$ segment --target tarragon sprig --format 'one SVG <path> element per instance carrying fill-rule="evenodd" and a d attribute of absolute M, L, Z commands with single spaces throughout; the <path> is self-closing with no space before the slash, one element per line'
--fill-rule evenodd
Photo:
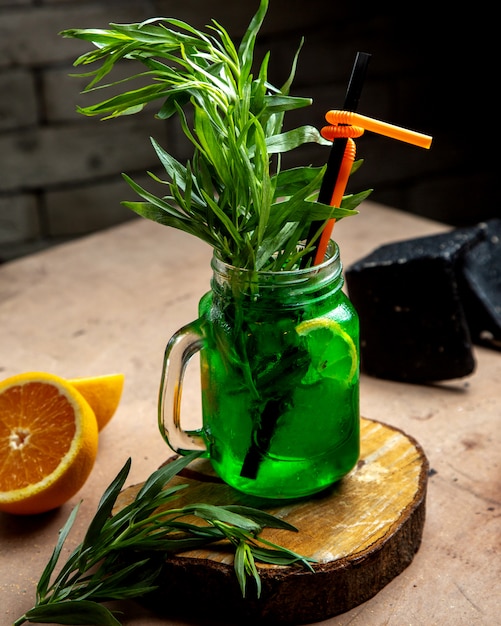
<path fill-rule="evenodd" d="M 112 512 L 129 472 L 131 463 L 130 458 L 102 496 L 97 511 L 88 528 L 83 540 L 74 550 L 55 576 L 55 570 L 64 544 L 77 515 L 78 505 L 72 512 L 60 532 L 55 548 L 38 582 L 35 606 L 14 622 L 14 626 L 20 626 L 25 623 L 88 624 L 99 624 L 103 626 L 120 626 L 118 619 L 102 602 L 141 597 L 154 590 L 164 560 L 171 555 L 226 539 L 235 549 L 234 569 L 244 598 L 249 576 L 255 581 L 258 598 L 261 590 L 261 580 L 255 561 L 280 565 L 299 565 L 312 570 L 312 560 L 259 537 L 265 527 L 294 531 L 298 530 L 288 523 L 259 509 L 236 505 L 218 506 L 200 503 L 174 508 L 169 506 L 182 490 L 190 488 L 187 484 L 168 485 L 169 481 L 200 453 L 194 453 L 177 459 L 154 472 L 143 485 L 132 502 L 117 511 Z"/>
<path fill-rule="evenodd" d="M 163 120 L 178 115 L 182 130 L 193 146 L 193 157 L 183 165 L 153 140 L 153 147 L 168 177 L 165 181 L 153 176 L 167 191 L 163 196 L 150 192 L 125 175 L 126 180 L 144 201 L 122 203 L 144 217 L 182 230 L 200 238 L 214 248 L 222 260 L 234 266 L 255 270 L 278 270 L 291 267 L 301 256 L 310 252 L 326 221 L 356 214 L 355 208 L 370 192 L 345 197 L 340 207 L 333 207 L 316 202 L 325 168 L 306 166 L 282 170 L 281 155 L 309 142 L 330 145 L 313 126 L 307 125 L 285 131 L 283 127 L 285 112 L 311 105 L 312 99 L 289 95 L 301 46 L 294 57 L 289 76 L 280 89 L 268 81 L 269 52 L 256 68 L 254 51 L 258 34 L 268 8 L 268 0 L 262 1 L 239 45 L 235 45 L 226 30 L 213 20 L 206 33 L 174 18 L 155 18 L 136 24 L 111 24 L 109 29 L 71 29 L 63 31 L 61 35 L 91 42 L 96 47 L 75 60 L 77 67 L 98 64 L 97 69 L 80 75 L 91 79 L 86 90 L 92 92 L 114 85 L 121 92 L 96 104 L 79 108 L 81 114 L 106 118 L 137 113 L 150 103 L 157 102 L 157 117 Z M 146 70 L 109 84 L 102 83 L 116 64 L 123 61 L 133 63 L 132 68 L 143 65 Z M 315 237 L 303 244 L 312 222 L 323 224 Z M 128 90 L 129 81 L 138 78 L 147 83 Z"/>

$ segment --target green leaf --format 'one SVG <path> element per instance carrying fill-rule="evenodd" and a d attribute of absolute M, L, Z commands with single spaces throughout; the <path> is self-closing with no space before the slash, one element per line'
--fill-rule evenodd
<path fill-rule="evenodd" d="M 173 217 L 163 210 L 148 203 L 132 202 L 122 202 L 121 204 L 127 207 L 143 217 L 164 225 L 166 225 L 181 230 L 189 234 L 197 237 L 206 242 L 213 247 L 218 246 L 218 241 L 214 235 L 209 231 L 205 230 L 199 226 L 192 220 L 184 220 Z"/>
<path fill-rule="evenodd" d="M 241 515 L 227 508 L 208 504 L 198 503 L 183 507 L 183 512 L 187 514 L 193 514 L 204 519 L 213 521 L 215 520 L 232 525 L 250 532 L 260 532 L 262 528 L 254 519 Z"/>
<path fill-rule="evenodd" d="M 266 110 L 273 113 L 290 111 L 293 110 L 306 107 L 312 105 L 313 101 L 311 98 L 300 97 L 296 96 L 294 97 L 281 94 L 266 95 L 265 100 Z M 331 145 L 331 142 L 322 139 L 322 143 L 326 145 Z"/>
<path fill-rule="evenodd" d="M 312 126 L 305 126 L 267 138 L 266 144 L 270 154 L 274 154 L 286 152 L 294 149 L 305 143 L 312 142 L 325 145 L 325 141 L 321 136 L 317 129 Z"/>
<path fill-rule="evenodd" d="M 306 186 L 310 185 L 317 190 L 320 188 L 321 180 L 325 171 L 325 167 L 317 167 L 307 166 L 305 167 L 298 167 L 280 171 L 274 178 L 275 190 L 275 197 L 278 198 L 292 195 L 303 190 Z"/>
<path fill-rule="evenodd" d="M 241 542 L 237 545 L 235 552 L 234 559 L 234 569 L 240 588 L 243 599 L 246 595 L 246 585 L 247 579 L 246 564 L 246 560 L 245 543 Z"/>
<path fill-rule="evenodd" d="M 161 199 L 146 190 L 131 179 L 131 178 L 124 174 L 123 177 L 133 190 L 146 200 L 152 205 L 155 206 L 176 219 L 182 221 L 186 219 L 184 215 L 172 205 L 167 202 L 163 199 Z"/>
<path fill-rule="evenodd" d="M 242 65 L 242 73 L 244 76 L 249 74 L 252 68 L 254 48 L 257 36 L 264 20 L 268 9 L 268 0 L 261 0 L 258 10 L 252 19 L 245 33 L 238 50 L 238 55 Z"/>
<path fill-rule="evenodd" d="M 246 589 L 247 575 L 252 575 L 256 584 L 256 594 L 258 598 L 260 598 L 262 588 L 260 575 L 256 567 L 251 547 L 242 541 L 236 546 L 235 557 L 235 563 L 234 567 L 243 597 L 246 597 Z"/>
<path fill-rule="evenodd" d="M 79 505 L 77 505 L 72 511 L 65 524 L 59 532 L 58 539 L 52 554 L 40 577 L 37 587 L 37 597 L 40 598 L 44 597 L 47 591 L 53 571 L 59 559 L 62 548 L 77 516 Z"/>
<path fill-rule="evenodd" d="M 192 461 L 200 456 L 201 452 L 195 452 L 182 456 L 166 464 L 151 474 L 141 488 L 136 497 L 136 501 L 151 499 L 157 495 L 173 477 L 177 474 Z"/>
<path fill-rule="evenodd" d="M 172 179 L 178 181 L 178 183 L 184 190 L 184 182 L 188 177 L 188 172 L 186 167 L 169 154 L 152 138 L 150 138 L 152 144 L 159 159 L 167 173 Z"/>
<path fill-rule="evenodd" d="M 103 29 L 65 29 L 58 34 L 64 38 L 76 38 L 88 41 L 101 46 L 105 46 L 110 44 L 116 42 L 117 38 L 116 34 L 111 31 Z"/>
<path fill-rule="evenodd" d="M 246 565 L 246 569 L 248 574 L 252 575 L 256 585 L 256 593 L 258 600 L 261 596 L 262 586 L 261 582 L 261 578 L 257 569 L 254 558 L 253 552 L 253 548 L 250 544 L 245 544 Z"/>
<path fill-rule="evenodd" d="M 288 94 L 290 91 L 297 67 L 297 64 L 300 52 L 304 44 L 304 38 L 302 38 L 299 46 L 295 54 L 289 76 L 287 80 L 284 84 L 280 90 L 282 94 Z M 311 101 L 307 103 L 311 105 Z"/>
<path fill-rule="evenodd" d="M 335 207 L 305 200 L 299 200 L 294 202 L 288 201 L 283 203 L 291 205 L 288 211 L 290 221 L 299 221 L 301 217 L 305 217 L 305 223 L 313 221 L 318 221 L 335 218 L 338 219 L 358 214 L 355 210 L 342 207 Z"/>
<path fill-rule="evenodd" d="M 352 194 L 344 197 L 341 205 L 344 210 L 353 211 L 357 207 L 372 193 L 372 189 L 356 194 Z M 342 217 L 340 215 L 339 219 Z"/>
<path fill-rule="evenodd" d="M 125 94 L 120 94 L 96 104 L 86 107 L 78 107 L 78 111 L 83 114 L 89 116 L 108 114 L 108 118 L 116 117 L 125 114 L 129 114 L 138 112 L 143 109 L 146 104 L 168 95 L 168 91 L 164 85 L 150 85 L 130 91 Z"/>
<path fill-rule="evenodd" d="M 287 564 L 291 564 L 298 563 L 313 572 L 314 570 L 311 563 L 317 562 L 313 559 L 307 558 L 281 546 L 279 546 L 261 537 L 260 542 L 270 547 L 271 549 L 266 549 L 253 543 L 251 547 L 256 557 L 264 562 L 274 563 L 274 561 L 266 559 L 279 558 L 284 558 L 288 559 Z"/>
<path fill-rule="evenodd" d="M 167 96 L 163 104 L 157 113 L 157 117 L 163 120 L 168 119 L 174 115 L 190 101 L 190 94 L 186 91 L 180 91 L 172 91 Z"/>
<path fill-rule="evenodd" d="M 311 571 L 314 571 L 311 565 L 302 557 L 284 549 L 275 549 L 265 548 L 254 545 L 250 548 L 254 557 L 254 558 L 261 562 L 281 566 L 289 566 L 297 563 L 306 564 Z"/>
<path fill-rule="evenodd" d="M 52 604 L 41 605 L 30 610 L 25 615 L 26 619 L 32 623 L 39 623 L 87 626 L 120 626 L 120 623 L 107 608 L 95 602 L 84 600 L 74 600 L 72 601 L 60 602 Z"/>
<path fill-rule="evenodd" d="M 219 220 L 228 234 L 239 247 L 242 241 L 239 230 L 231 220 L 221 209 L 217 203 L 205 193 L 203 192 L 204 197 L 211 209 L 214 214 Z"/>
<path fill-rule="evenodd" d="M 93 545 L 97 541 L 105 523 L 109 518 L 118 496 L 124 485 L 130 471 L 131 463 L 130 457 L 124 465 L 116 477 L 106 490 L 103 495 L 99 503 L 97 511 L 89 526 L 82 544 L 82 550 L 84 550 L 89 546 Z"/>
<path fill-rule="evenodd" d="M 289 222 L 282 227 L 277 233 L 268 235 L 264 240 L 258 251 L 256 258 L 255 264 L 258 271 L 263 269 L 273 256 L 274 252 L 281 249 L 285 242 L 289 241 L 297 228 L 297 223 L 293 222 Z"/>
<path fill-rule="evenodd" d="M 193 31 L 189 24 L 180 20 L 175 19 L 157 18 L 151 18 L 140 23 L 132 24 L 122 24 L 112 23 L 110 25 L 116 32 L 141 43 L 165 46 L 166 44 L 175 49 L 179 47 L 181 42 L 187 46 L 196 46 L 200 40 L 199 36 L 195 37 L 178 31 L 174 32 L 169 28 L 169 24 L 186 31 Z"/>
<path fill-rule="evenodd" d="M 130 598 L 137 598 L 145 595 L 158 588 L 157 581 L 161 568 L 160 564 L 152 563 L 151 557 L 139 561 L 133 562 L 129 565 L 124 565 L 119 571 L 113 571 L 108 565 L 106 559 L 97 571 L 89 580 L 89 586 L 96 582 L 96 588 L 91 593 L 93 600 L 102 602 L 110 600 L 118 600 Z M 106 584 L 101 589 L 99 583 L 104 580 Z M 110 588 L 114 589 L 110 598 Z"/>
<path fill-rule="evenodd" d="M 280 529 L 298 532 L 297 528 L 288 522 L 277 517 L 262 510 L 246 506 L 238 505 L 226 505 L 225 509 L 239 515 L 255 521 L 260 526 L 263 528 L 267 527 L 270 528 Z"/>

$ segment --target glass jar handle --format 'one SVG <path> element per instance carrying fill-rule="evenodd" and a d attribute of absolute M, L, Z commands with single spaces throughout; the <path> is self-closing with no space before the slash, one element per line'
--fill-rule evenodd
<path fill-rule="evenodd" d="M 201 320 L 197 320 L 179 329 L 170 339 L 165 349 L 160 389 L 158 412 L 159 427 L 162 435 L 169 446 L 178 454 L 185 454 L 192 451 L 206 451 L 206 445 L 200 431 L 184 431 L 181 425 L 181 400 L 185 370 L 190 360 L 203 346 L 204 336 L 201 327 Z"/>

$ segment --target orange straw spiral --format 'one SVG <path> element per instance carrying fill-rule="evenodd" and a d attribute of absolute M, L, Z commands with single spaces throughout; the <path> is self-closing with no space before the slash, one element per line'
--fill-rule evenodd
<path fill-rule="evenodd" d="M 323 138 L 332 141 L 339 138 L 356 138 L 362 136 L 365 130 L 365 129 L 359 126 L 343 125 L 330 125 L 322 128 L 320 132 Z"/>
<path fill-rule="evenodd" d="M 406 129 L 362 115 L 350 111 L 338 110 L 331 110 L 326 115 L 326 120 L 336 128 L 350 127 L 354 125 L 363 129 L 421 147 L 426 148 L 431 148 L 432 137 L 427 135 Z M 350 135 L 353 136 L 361 136 L 359 135 Z"/>

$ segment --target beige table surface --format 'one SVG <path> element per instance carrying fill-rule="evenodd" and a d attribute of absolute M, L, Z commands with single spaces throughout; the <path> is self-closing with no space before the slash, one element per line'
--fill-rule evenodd
<path fill-rule="evenodd" d="M 76 502 L 83 500 L 65 555 L 82 537 L 102 493 L 129 456 L 133 462 L 128 484 L 141 482 L 171 454 L 156 429 L 156 403 L 164 345 L 174 330 L 195 317 L 198 298 L 208 289 L 210 250 L 197 240 L 145 220 L 135 220 L 119 227 L 0 266 L 0 372 L 2 377 L 25 371 L 44 370 L 69 378 L 123 371 L 126 379 L 122 400 L 116 415 L 101 434 L 98 457 L 91 475 L 81 492 L 58 511 L 29 519 L 0 514 L 0 625 L 8 625 L 32 605 L 36 582 L 53 548 L 59 530 Z M 427 516 L 422 545 L 412 564 L 373 599 L 345 614 L 320 623 L 335 626 L 501 625 L 501 353 L 476 347 L 477 369 L 469 378 L 432 386 L 411 385 L 361 377 L 361 406 L 364 416 L 398 426 L 421 442 L 433 470 L 428 489 Z M 361 215 L 337 224 L 334 235 L 340 245 L 345 266 L 386 242 L 438 232 L 447 228 L 436 223 L 367 202 L 361 206 Z M 161 620 L 135 604 L 122 605 L 124 626 L 182 625 L 190 622 Z M 183 410 L 187 419 L 196 421 L 199 410 L 197 382 L 186 384 Z"/>

